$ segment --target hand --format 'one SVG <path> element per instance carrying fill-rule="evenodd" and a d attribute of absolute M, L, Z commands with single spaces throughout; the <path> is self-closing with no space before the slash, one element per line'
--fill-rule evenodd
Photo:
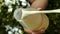
<path fill-rule="evenodd" d="M 31 4 L 32 9 L 33 8 L 40 9 L 44 10 L 46 7 L 48 3 L 48 0 L 29 0 Z"/>
<path fill-rule="evenodd" d="M 31 4 L 31 7 L 34 8 L 38 9 L 39 10 L 44 10 L 46 7 L 48 3 L 48 0 L 29 0 Z M 41 34 L 45 31 L 44 27 L 42 28 L 41 29 L 36 31 L 34 30 L 25 29 L 24 27 L 24 29 L 27 33 L 32 34 L 32 33 L 35 34 Z"/>
<path fill-rule="evenodd" d="M 34 30 L 24 29 L 26 33 L 27 32 L 29 34 L 41 34 L 45 32 L 45 29 L 43 28 L 41 29 L 36 31 Z"/>

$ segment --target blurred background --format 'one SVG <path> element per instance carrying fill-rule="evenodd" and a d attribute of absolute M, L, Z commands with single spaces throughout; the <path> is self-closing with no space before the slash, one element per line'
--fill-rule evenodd
<path fill-rule="evenodd" d="M 0 34 L 27 34 L 24 30 L 20 23 L 15 20 L 13 16 L 13 13 L 15 9 L 19 8 L 23 7 L 21 8 L 25 8 L 30 7 L 29 1 L 27 0 L 24 1 L 20 0 L 0 0 Z M 43 33 L 46 34 L 60 34 L 60 14 L 58 13 L 53 13 L 55 14 L 51 13 L 49 14 L 45 14 L 48 16 L 49 20 L 50 21 L 49 26 L 45 32 Z M 60 9 L 60 0 L 48 0 L 48 5 L 46 9 L 44 10 L 51 10 L 56 9 Z"/>

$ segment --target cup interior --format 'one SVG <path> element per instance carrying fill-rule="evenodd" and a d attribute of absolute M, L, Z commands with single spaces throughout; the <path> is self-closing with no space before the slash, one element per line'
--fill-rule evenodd
<path fill-rule="evenodd" d="M 22 10 L 20 9 L 16 9 L 14 13 L 14 17 L 17 21 L 21 20 L 22 14 Z"/>

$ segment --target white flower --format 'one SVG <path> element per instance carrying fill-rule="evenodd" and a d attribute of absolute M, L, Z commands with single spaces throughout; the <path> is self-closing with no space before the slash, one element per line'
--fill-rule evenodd
<path fill-rule="evenodd" d="M 9 5 L 8 8 L 8 12 L 12 12 L 13 9 L 11 5 Z"/>
<path fill-rule="evenodd" d="M 13 28 L 8 25 L 5 26 L 6 30 L 6 31 L 10 29 L 11 29 Z"/>
<path fill-rule="evenodd" d="M 16 31 L 18 31 L 18 28 L 16 27 L 12 28 Z"/>
<path fill-rule="evenodd" d="M 8 30 L 8 34 L 13 34 L 13 32 L 9 31 Z"/>
<path fill-rule="evenodd" d="M 17 32 L 15 32 L 15 34 L 20 34 Z"/>
<path fill-rule="evenodd" d="M 26 6 L 27 3 L 26 2 L 22 2 L 22 5 L 25 6 Z"/>
<path fill-rule="evenodd" d="M 22 1 L 27 1 L 25 0 L 19 0 Z"/>
<path fill-rule="evenodd" d="M 16 1 L 14 0 L 12 0 L 12 4 L 15 4 Z"/>
<path fill-rule="evenodd" d="M 21 34 L 23 34 L 23 31 L 21 31 L 21 28 L 18 32 Z"/>
<path fill-rule="evenodd" d="M 5 0 L 5 5 L 13 4 L 11 3 L 13 2 L 9 0 Z"/>

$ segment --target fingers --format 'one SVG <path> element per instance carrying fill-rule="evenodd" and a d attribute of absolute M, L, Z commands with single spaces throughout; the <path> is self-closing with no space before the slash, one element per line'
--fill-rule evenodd
<path fill-rule="evenodd" d="M 31 5 L 32 8 L 40 8 L 45 9 L 47 5 L 48 1 L 49 0 L 33 0 L 30 2 L 33 2 Z"/>
<path fill-rule="evenodd" d="M 31 3 L 32 3 L 36 0 L 29 0 L 30 2 Z"/>
<path fill-rule="evenodd" d="M 38 8 L 36 9 L 40 11 L 42 9 L 43 8 Z"/>
<path fill-rule="evenodd" d="M 41 34 L 45 32 L 45 29 L 43 28 L 39 30 L 38 31 L 26 29 L 24 29 L 27 33 L 32 34 Z"/>
<path fill-rule="evenodd" d="M 32 33 L 32 30 L 26 29 L 24 27 L 24 31 L 30 34 Z"/>
<path fill-rule="evenodd" d="M 45 29 L 43 28 L 39 29 L 41 30 L 33 31 L 33 32 L 37 34 L 41 34 L 45 32 Z"/>

